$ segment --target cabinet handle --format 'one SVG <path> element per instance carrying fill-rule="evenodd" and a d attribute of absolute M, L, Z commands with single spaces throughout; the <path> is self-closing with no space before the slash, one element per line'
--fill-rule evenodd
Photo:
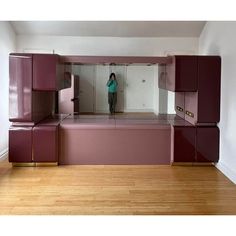
<path fill-rule="evenodd" d="M 194 117 L 194 113 L 191 112 L 186 110 L 186 112 L 185 113 L 189 116 L 193 118 Z"/>
<path fill-rule="evenodd" d="M 176 106 L 176 109 L 181 112 L 183 112 L 183 108 L 179 107 L 181 106 Z"/>

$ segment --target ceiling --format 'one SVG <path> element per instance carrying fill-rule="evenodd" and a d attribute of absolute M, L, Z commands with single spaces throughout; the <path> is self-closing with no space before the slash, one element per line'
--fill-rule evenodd
<path fill-rule="evenodd" d="M 204 21 L 12 21 L 11 23 L 17 35 L 45 35 L 68 36 L 77 36 L 106 37 L 199 37 L 206 22 Z"/>

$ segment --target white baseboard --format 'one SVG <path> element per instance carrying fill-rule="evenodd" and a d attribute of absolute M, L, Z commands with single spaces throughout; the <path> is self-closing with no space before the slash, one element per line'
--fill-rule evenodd
<path fill-rule="evenodd" d="M 216 164 L 216 168 L 218 169 L 228 178 L 235 184 L 236 184 L 236 174 L 235 170 L 232 169 L 228 167 L 228 166 L 221 162 L 220 162 Z"/>
<path fill-rule="evenodd" d="M 1 152 L 0 153 L 0 161 L 2 161 L 8 158 L 8 149 L 6 149 Z"/>

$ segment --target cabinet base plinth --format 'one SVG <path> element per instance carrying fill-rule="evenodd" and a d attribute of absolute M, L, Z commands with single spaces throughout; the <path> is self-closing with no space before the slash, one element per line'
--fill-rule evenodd
<path fill-rule="evenodd" d="M 12 166 L 15 167 L 47 167 L 54 166 L 58 166 L 58 162 L 44 162 L 40 163 L 36 162 L 32 162 L 30 163 L 12 163 Z"/>

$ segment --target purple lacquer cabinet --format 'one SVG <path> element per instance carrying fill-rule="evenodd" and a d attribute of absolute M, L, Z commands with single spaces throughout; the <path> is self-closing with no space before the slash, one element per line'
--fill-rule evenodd
<path fill-rule="evenodd" d="M 58 127 L 57 125 L 51 126 L 38 125 L 33 128 L 33 149 L 34 161 L 37 162 L 58 162 Z"/>
<path fill-rule="evenodd" d="M 197 89 L 197 56 L 172 56 L 172 63 L 166 65 L 166 89 L 175 92 L 196 91 Z"/>
<path fill-rule="evenodd" d="M 219 122 L 220 118 L 220 89 L 221 67 L 221 60 L 219 56 L 198 56 L 198 87 L 197 92 L 185 92 L 185 119 L 192 124 L 211 123 L 215 124 Z"/>
<path fill-rule="evenodd" d="M 9 162 L 23 162 L 27 163 L 28 162 L 32 162 L 32 127 L 15 127 L 11 126 L 9 130 Z"/>
<path fill-rule="evenodd" d="M 196 132 L 196 128 L 193 126 L 172 126 L 171 129 L 171 162 L 195 162 L 195 152 Z"/>
<path fill-rule="evenodd" d="M 9 73 L 10 77 L 9 82 L 9 120 L 13 122 L 30 121 L 32 120 L 32 107 L 31 103 L 32 97 L 32 54 L 10 54 L 9 61 Z"/>
<path fill-rule="evenodd" d="M 220 120 L 220 87 L 221 79 L 220 81 L 221 75 L 221 58 L 218 56 L 199 56 L 198 59 L 198 123 L 208 122 L 212 122 L 218 123 Z"/>
<path fill-rule="evenodd" d="M 196 158 L 198 162 L 218 162 L 219 158 L 219 128 L 216 126 L 209 127 L 203 126 L 205 127 L 197 127 L 196 132 Z"/>
<path fill-rule="evenodd" d="M 53 54 L 34 54 L 33 57 L 33 88 L 34 90 L 47 91 L 57 91 L 65 87 L 64 82 L 64 65 L 61 64 L 60 61 L 59 55 Z"/>

